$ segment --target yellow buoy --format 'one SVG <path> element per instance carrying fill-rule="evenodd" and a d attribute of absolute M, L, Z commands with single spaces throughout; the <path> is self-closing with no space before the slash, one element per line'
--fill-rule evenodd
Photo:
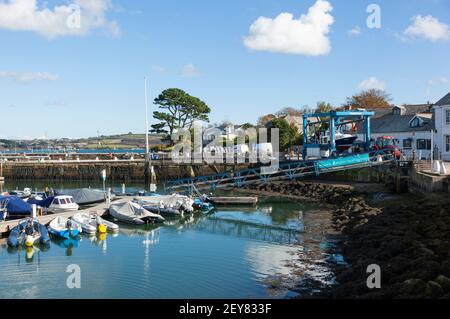
<path fill-rule="evenodd" d="M 105 233 L 100 233 L 99 236 L 99 240 L 102 241 L 106 240 L 107 236 L 107 234 Z"/>
<path fill-rule="evenodd" d="M 26 238 L 25 245 L 28 247 L 33 247 L 34 243 L 34 238 L 31 236 L 27 236 Z"/>
<path fill-rule="evenodd" d="M 107 227 L 105 225 L 101 224 L 98 226 L 98 231 L 101 233 L 106 233 L 107 231 Z"/>

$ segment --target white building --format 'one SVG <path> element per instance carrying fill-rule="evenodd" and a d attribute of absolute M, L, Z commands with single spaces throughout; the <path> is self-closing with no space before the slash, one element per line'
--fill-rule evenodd
<path fill-rule="evenodd" d="M 381 115 L 386 110 L 375 110 L 375 116 L 371 122 L 371 136 L 375 141 L 378 137 L 385 136 L 393 136 L 397 141 L 397 145 L 402 149 L 402 153 L 411 158 L 415 152 L 416 158 L 426 159 L 431 157 L 431 152 L 432 136 L 434 129 L 432 104 L 425 104 L 423 105 L 412 105 L 394 106 L 389 110 L 387 114 Z"/>
<path fill-rule="evenodd" d="M 376 114 L 371 120 L 371 134 L 373 141 L 382 136 L 391 136 L 395 138 L 404 155 L 411 157 L 415 152 L 416 158 L 425 159 L 430 159 L 432 150 L 435 158 L 439 157 L 444 160 L 450 161 L 450 93 L 433 105 L 431 104 L 410 105 L 394 106 L 390 109 L 385 109 L 373 110 Z M 359 140 L 363 138 L 362 134 L 359 134 Z"/>
<path fill-rule="evenodd" d="M 449 93 L 434 105 L 434 113 L 436 133 L 434 142 L 439 150 L 443 160 L 450 161 L 450 93 Z"/>

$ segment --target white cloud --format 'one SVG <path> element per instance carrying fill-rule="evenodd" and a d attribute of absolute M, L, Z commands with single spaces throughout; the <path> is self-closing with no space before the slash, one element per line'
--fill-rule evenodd
<path fill-rule="evenodd" d="M 200 76 L 201 73 L 199 71 L 193 64 L 187 64 L 182 68 L 181 75 L 183 77 L 196 77 Z"/>
<path fill-rule="evenodd" d="M 112 7 L 110 0 L 74 0 L 72 4 L 56 6 L 53 8 L 47 8 L 46 3 L 38 5 L 37 0 L 9 0 L 5 1 L 0 1 L 0 29 L 5 29 L 15 31 L 28 31 L 35 32 L 49 39 L 65 36 L 80 36 L 88 34 L 94 29 L 102 29 L 106 30 L 113 35 L 118 35 L 120 32 L 117 22 L 108 20 L 106 14 Z"/>
<path fill-rule="evenodd" d="M 348 35 L 351 36 L 359 36 L 361 33 L 361 28 L 359 26 L 355 26 L 355 27 L 348 31 Z"/>
<path fill-rule="evenodd" d="M 412 18 L 412 23 L 404 32 L 405 35 L 411 37 L 420 37 L 432 41 L 432 42 L 443 41 L 450 39 L 450 30 L 449 26 L 441 22 L 436 18 L 430 15 L 425 16 L 419 15 Z"/>
<path fill-rule="evenodd" d="M 374 89 L 381 90 L 385 90 L 386 88 L 386 87 L 385 83 L 372 76 L 367 79 L 363 80 L 359 85 L 359 88 L 366 90 Z"/>
<path fill-rule="evenodd" d="M 36 81 L 55 81 L 58 79 L 58 75 L 53 74 L 48 72 L 26 72 L 22 73 L 16 72 L 8 72 L 2 71 L 4 72 L 0 72 L 0 78 L 9 78 L 19 83 L 28 83 Z"/>
<path fill-rule="evenodd" d="M 312 56 L 327 55 L 331 50 L 331 46 L 329 38 L 327 36 L 330 31 L 330 27 L 334 22 L 334 18 L 330 13 L 333 9 L 329 1 L 319 0 L 311 7 L 310 7 L 307 14 L 302 14 L 299 19 L 295 19 L 293 14 L 289 13 L 282 13 L 275 18 L 259 17 L 250 27 L 249 35 L 243 39 L 244 45 L 251 50 L 260 51 L 266 51 L 278 53 L 296 54 Z"/>

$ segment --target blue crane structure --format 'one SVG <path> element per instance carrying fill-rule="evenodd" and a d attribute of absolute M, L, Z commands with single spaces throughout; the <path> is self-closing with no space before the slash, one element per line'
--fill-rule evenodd
<path fill-rule="evenodd" d="M 287 161 L 280 163 L 275 170 L 267 170 L 265 166 L 261 165 L 251 168 L 235 171 L 229 171 L 222 173 L 191 178 L 170 180 L 166 184 L 166 189 L 174 189 L 187 188 L 191 190 L 196 189 L 214 189 L 229 187 L 240 187 L 255 183 L 263 183 L 278 180 L 292 180 L 308 176 L 316 176 L 326 173 L 382 165 L 396 161 L 396 158 L 391 149 L 381 150 L 370 150 L 371 144 L 370 119 L 375 113 L 366 111 L 360 111 L 334 111 L 327 113 L 303 114 L 303 136 L 304 140 L 302 161 Z M 363 144 L 364 152 L 356 154 L 337 154 L 336 141 L 336 129 L 344 125 L 363 121 Z M 326 145 L 322 145 L 316 141 L 311 141 L 310 136 L 309 127 L 320 123 L 329 123 L 330 137 L 330 141 Z M 327 158 L 318 157 L 309 161 L 306 155 L 308 148 L 320 148 L 325 146 L 331 152 L 331 156 Z M 312 118 L 326 119 L 314 122 L 308 120 Z"/>
<path fill-rule="evenodd" d="M 308 148 L 318 148 L 325 146 L 316 141 L 310 141 L 310 127 L 313 127 L 315 132 L 315 126 L 324 123 L 329 123 L 330 141 L 326 146 L 329 150 L 332 156 L 336 156 L 337 151 L 336 144 L 336 131 L 340 126 L 363 121 L 363 134 L 364 138 L 363 145 L 365 151 L 369 150 L 371 142 L 370 120 L 373 115 L 374 117 L 374 112 L 364 111 L 333 111 L 326 113 L 303 114 L 303 158 L 306 159 Z M 322 119 L 325 118 L 325 120 L 315 121 L 313 122 L 309 120 L 312 118 L 316 119 L 318 118 Z"/>

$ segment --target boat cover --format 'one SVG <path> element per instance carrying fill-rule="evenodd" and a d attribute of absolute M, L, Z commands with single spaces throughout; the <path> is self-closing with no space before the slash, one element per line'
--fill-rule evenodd
<path fill-rule="evenodd" d="M 179 209 L 183 204 L 187 208 L 191 207 L 193 203 L 188 197 L 182 195 L 175 194 L 171 195 L 161 195 L 146 197 L 138 197 L 133 200 L 142 206 L 164 207 Z"/>
<path fill-rule="evenodd" d="M 7 205 L 6 206 L 8 214 L 8 215 L 13 216 L 17 215 L 15 216 L 31 215 L 32 209 L 31 205 L 20 198 L 16 196 L 0 196 L 0 202 L 7 201 Z"/>
<path fill-rule="evenodd" d="M 28 199 L 27 203 L 31 205 L 35 204 L 41 207 L 49 208 L 53 201 L 54 197 L 49 197 L 42 200 L 38 200 L 34 198 L 32 198 Z"/>
<path fill-rule="evenodd" d="M 148 211 L 141 206 L 135 203 L 131 202 L 124 202 L 122 203 L 118 203 L 110 205 L 109 211 L 110 215 L 116 218 L 121 221 L 129 222 L 134 223 L 143 223 L 143 219 L 155 219 L 160 221 L 164 221 L 164 218 L 160 215 L 152 213 Z"/>
<path fill-rule="evenodd" d="M 81 189 L 65 190 L 57 191 L 58 196 L 59 195 L 64 195 L 71 196 L 73 197 L 75 202 L 80 205 L 84 205 L 96 203 L 104 201 L 106 200 L 105 192 L 101 190 L 87 188 L 83 188 Z"/>

